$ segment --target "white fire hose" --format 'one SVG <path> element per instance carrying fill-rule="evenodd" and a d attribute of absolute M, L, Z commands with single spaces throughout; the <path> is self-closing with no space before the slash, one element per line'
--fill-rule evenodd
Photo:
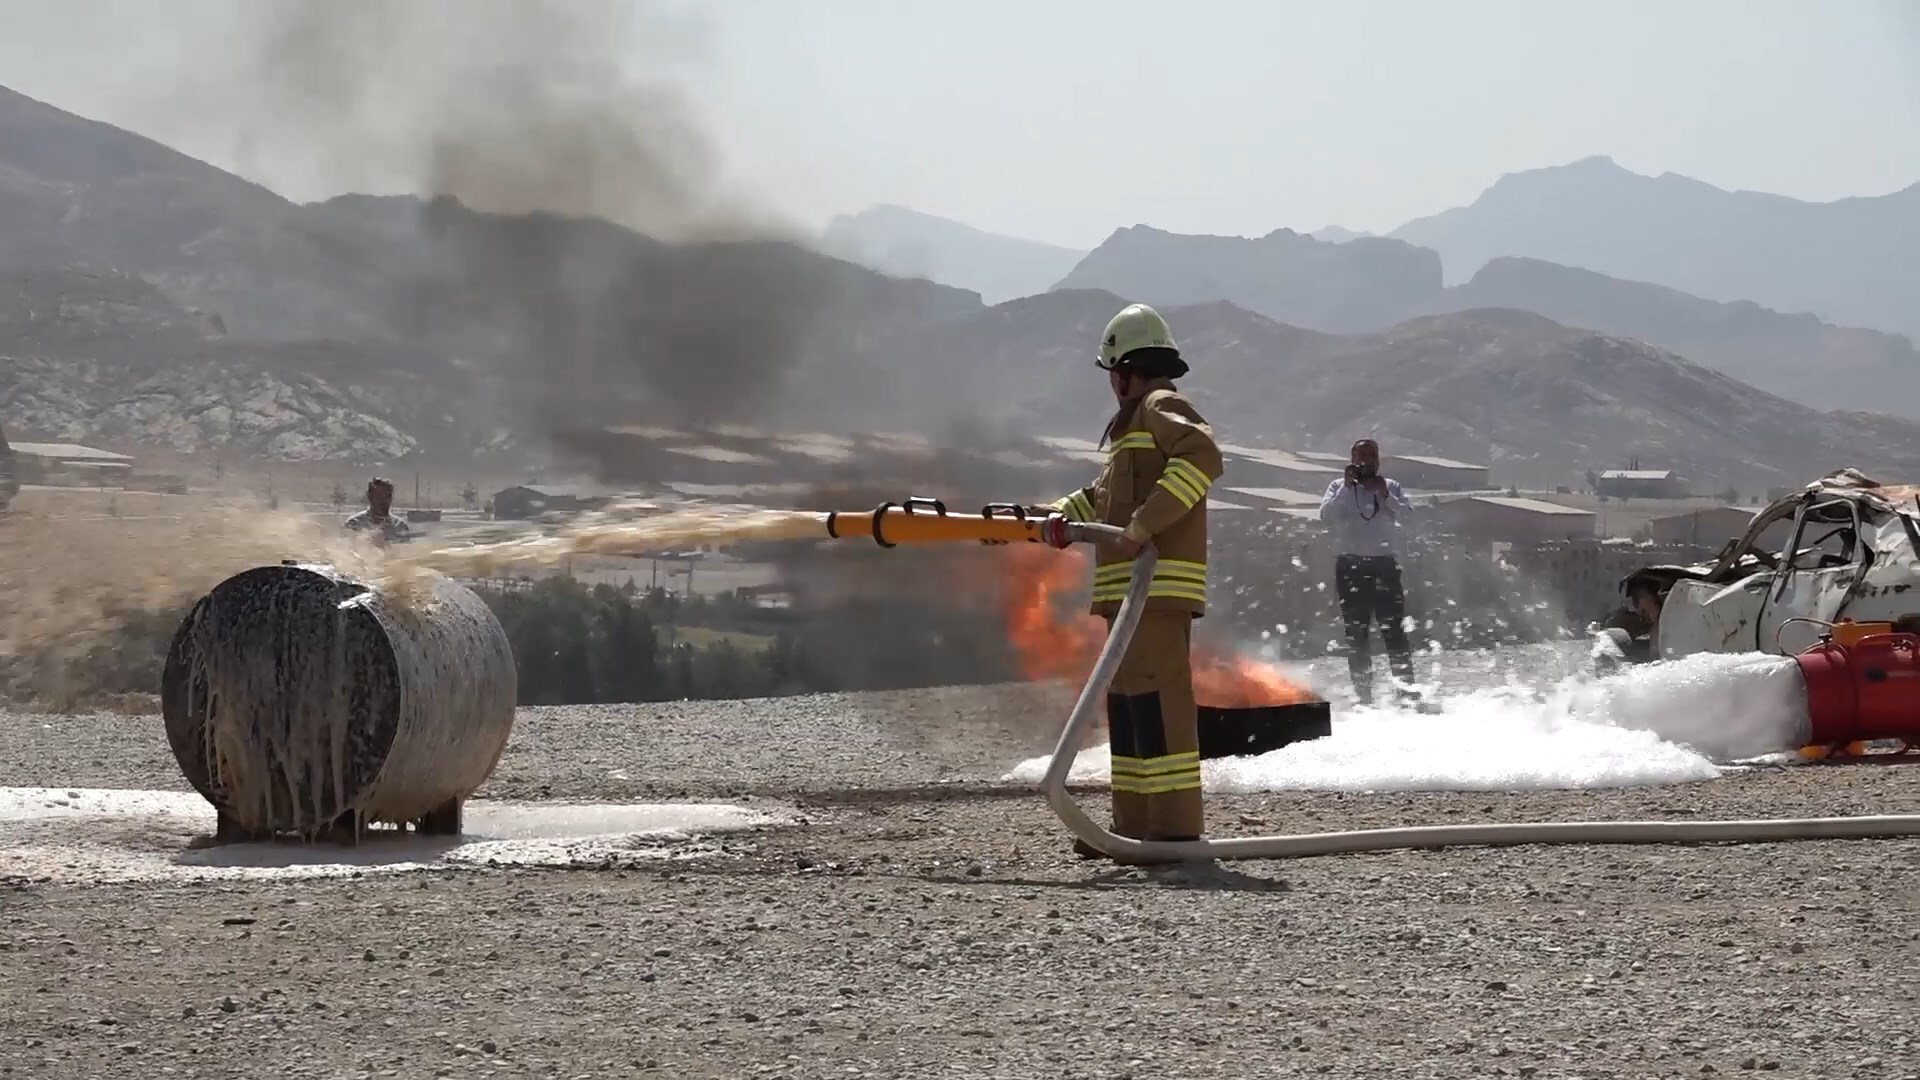
<path fill-rule="evenodd" d="M 1680 844 L 1920 836 L 1920 814 L 1719 821 L 1620 821 L 1539 822 L 1411 827 L 1187 841 L 1151 841 L 1123 837 L 1098 825 L 1083 812 L 1067 790 L 1067 777 L 1141 618 L 1158 554 L 1148 545 L 1134 563 L 1130 585 L 1107 640 L 1058 740 L 1041 786 L 1058 817 L 1076 837 L 1116 860 L 1151 862 L 1283 858 L 1402 849 L 1539 844 Z M 1078 524 L 1067 527 L 1078 543 L 1118 539 L 1121 529 L 1098 524 Z"/>

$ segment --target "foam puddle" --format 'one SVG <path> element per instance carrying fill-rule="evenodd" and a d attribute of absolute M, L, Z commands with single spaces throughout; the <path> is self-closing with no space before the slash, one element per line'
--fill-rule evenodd
<path fill-rule="evenodd" d="M 21 877 L 83 882 L 219 879 L 292 879 L 484 866 L 547 867 L 598 866 L 611 859 L 674 858 L 707 851 L 703 838 L 791 821 L 784 813 L 727 804 L 582 804 L 476 801 L 466 804 L 463 836 L 443 838 L 376 834 L 357 847 L 263 843 L 188 848 L 192 839 L 212 834 L 213 808 L 194 792 L 67 788 L 0 788 L 0 878 Z"/>
<path fill-rule="evenodd" d="M 1260 755 L 1204 763 L 1202 780 L 1209 791 L 1246 793 L 1289 790 L 1390 791 L 1597 789 L 1706 781 L 1757 760 L 1788 760 L 1806 724 L 1804 690 L 1792 661 L 1762 654 L 1707 655 L 1627 670 L 1604 679 L 1576 678 L 1539 688 L 1515 683 L 1460 692 L 1441 698 L 1437 715 L 1392 708 L 1358 708 L 1336 713 L 1332 735 Z M 1103 783 L 1110 777 L 1107 746 L 1081 751 L 1069 776 L 1073 782 Z M 1037 783 L 1046 770 L 1046 756 L 1023 761 L 1005 776 L 1010 782 Z"/>

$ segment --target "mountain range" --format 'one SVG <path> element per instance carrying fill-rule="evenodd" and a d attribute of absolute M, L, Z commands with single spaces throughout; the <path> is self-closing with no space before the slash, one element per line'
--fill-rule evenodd
<path fill-rule="evenodd" d="M 924 278 L 976 292 L 990 304 L 1043 292 L 1070 272 L 1088 252 L 1000 235 L 942 218 L 891 205 L 880 205 L 857 214 L 836 216 L 823 231 L 819 245 L 824 252 L 897 277 Z"/>
<path fill-rule="evenodd" d="M 822 373 L 896 325 L 979 310 L 978 295 L 922 281 L 900 281 L 779 239 L 670 245 L 599 219 L 477 214 L 449 199 L 346 196 L 303 206 L 146 139 L 0 89 L 0 409 L 13 429 L 46 437 L 158 444 L 189 452 L 213 449 L 294 459 L 525 452 L 573 429 L 623 420 L 642 410 L 705 422 L 730 419 L 766 405 L 838 408 L 850 382 L 822 400 Z"/>
<path fill-rule="evenodd" d="M 1519 172 L 1502 177 L 1471 204 L 1406 223 L 1388 235 L 1439 252 L 1453 281 L 1464 280 L 1501 255 L 1526 257 L 1668 287 L 1720 302 L 1748 301 L 1787 313 L 1809 312 L 1828 322 L 1920 335 L 1920 182 L 1894 193 L 1813 203 L 1761 192 L 1728 191 L 1670 172 L 1653 178 L 1627 171 L 1609 158 L 1597 155 L 1562 166 Z"/>
<path fill-rule="evenodd" d="M 1824 205 L 1724 191 L 1672 177 L 1640 178 L 1601 158 L 1504 178 L 1470 207 L 1417 221 L 1380 238 L 1333 226 L 1308 235 L 1281 228 L 1259 238 L 1182 235 L 1139 225 L 1118 229 L 1051 286 L 1102 289 L 1164 306 L 1226 300 L 1295 325 L 1337 333 L 1369 333 L 1424 314 L 1504 306 L 1536 312 L 1567 324 L 1647 341 L 1772 392 L 1819 408 L 1872 409 L 1920 419 L 1920 353 L 1901 329 L 1919 309 L 1901 299 L 1874 306 L 1830 302 L 1841 293 L 1853 300 L 1887 291 L 1920 296 L 1920 201 L 1906 194 Z M 1621 260 L 1564 239 L 1571 234 L 1640 236 L 1619 249 L 1672 255 Z M 1766 256 L 1761 247 L 1812 243 L 1823 236 L 1818 288 L 1802 282 L 1804 264 L 1782 251 Z M 1777 311 L 1731 291 L 1789 263 L 1755 294 L 1786 298 Z M 1736 248 L 1748 254 L 1718 279 L 1702 269 Z M 1833 325 L 1814 310 L 1872 316 L 1857 326 Z M 990 262 L 987 242 L 975 234 L 968 250 L 974 266 Z M 1646 235 L 1671 217 L 1692 223 L 1674 234 Z M 1687 281 L 1708 282 L 1712 300 L 1682 290 Z M 1830 283 L 1863 276 L 1875 279 L 1840 291 Z M 1632 272 L 1638 279 L 1615 276 L 1607 266 Z"/>
<path fill-rule="evenodd" d="M 1644 335 L 1608 333 L 1512 308 L 1510 273 L 1579 320 L 1648 306 L 1639 292 L 1607 293 L 1581 274 L 1503 259 L 1450 290 L 1435 252 L 1382 236 L 1323 240 L 1282 230 L 1258 240 L 1181 237 L 1145 228 L 1126 230 L 1061 273 L 1074 284 L 991 305 L 977 291 L 876 272 L 785 238 L 666 243 L 597 218 L 477 212 L 449 198 L 347 196 L 300 205 L 138 136 L 0 90 L 0 415 L 13 435 L 287 459 L 522 458 L 589 445 L 608 426 L 655 423 L 686 429 L 740 422 L 787 430 L 1097 433 L 1110 403 L 1091 356 L 1102 324 L 1121 304 L 1169 289 L 1168 313 L 1197 366 L 1189 386 L 1230 441 L 1336 451 L 1361 432 L 1392 440 L 1397 450 L 1490 461 L 1500 484 L 1560 484 L 1633 457 L 1715 486 L 1795 483 L 1839 465 L 1920 474 L 1920 425 L 1894 417 L 1822 412 L 1687 360 Z M 1681 305 L 1662 334 L 1705 333 Z"/>
<path fill-rule="evenodd" d="M 1339 453 L 1360 436 L 1379 436 L 1397 452 L 1488 463 L 1497 482 L 1537 488 L 1578 482 L 1586 470 L 1623 467 L 1633 457 L 1644 467 L 1673 469 L 1700 490 L 1756 490 L 1803 483 L 1821 469 L 1846 463 L 1895 475 L 1920 475 L 1920 423 L 1891 417 L 1823 412 L 1762 391 L 1643 342 L 1567 327 L 1537 314 L 1509 309 L 1480 309 L 1414 318 L 1373 334 L 1335 335 L 1290 326 L 1228 302 L 1216 301 L 1164 310 L 1194 368 L 1182 385 L 1225 438 L 1242 445 Z M 894 379 L 889 416 L 913 416 L 913 402 L 936 392 L 946 369 L 965 367 L 971 385 L 1020 388 L 997 405 L 995 415 L 1017 429 L 1097 438 L 1111 408 L 1089 347 L 1124 298 L 1099 290 L 1061 289 L 911 331 L 917 363 Z"/>

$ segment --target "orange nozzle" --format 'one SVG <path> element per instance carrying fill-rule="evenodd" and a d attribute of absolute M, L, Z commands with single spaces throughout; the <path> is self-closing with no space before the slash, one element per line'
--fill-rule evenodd
<path fill-rule="evenodd" d="M 829 513 L 826 522 L 828 536 L 840 540 L 872 540 L 884 548 L 904 544 L 948 542 L 1039 542 L 1039 528 L 1045 517 L 1011 504 L 990 505 L 977 514 L 951 514 L 939 500 L 912 497 L 904 503 L 887 503 L 872 511 Z"/>

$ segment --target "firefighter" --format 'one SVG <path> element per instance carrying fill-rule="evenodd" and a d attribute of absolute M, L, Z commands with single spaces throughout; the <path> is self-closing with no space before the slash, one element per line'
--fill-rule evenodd
<path fill-rule="evenodd" d="M 1107 373 L 1118 407 L 1101 440 L 1109 459 L 1093 484 L 1055 502 L 1050 509 L 1071 521 L 1123 526 L 1125 538 L 1096 546 L 1092 610 L 1111 626 L 1127 590 L 1134 558 L 1151 541 L 1158 556 L 1143 616 L 1107 694 L 1106 705 L 1112 761 L 1113 832 L 1142 840 L 1195 840 L 1205 832 L 1197 723 L 1190 654 L 1193 621 L 1203 615 L 1206 597 L 1207 493 L 1223 474 L 1222 458 L 1209 425 L 1173 383 L 1189 371 L 1163 318 L 1147 305 L 1125 307 L 1106 326 L 1096 363 Z M 1098 851 L 1079 841 L 1074 849 L 1084 857 L 1100 856 Z"/>

